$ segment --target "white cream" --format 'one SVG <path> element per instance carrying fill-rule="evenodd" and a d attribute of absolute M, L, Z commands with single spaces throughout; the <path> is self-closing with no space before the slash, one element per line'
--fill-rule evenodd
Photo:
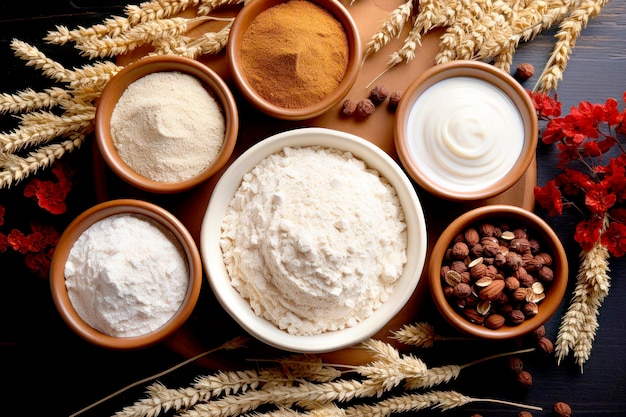
<path fill-rule="evenodd" d="M 460 76 L 440 81 L 427 88 L 416 101 L 410 111 L 408 118 L 407 134 L 409 148 L 418 168 L 433 181 L 451 192 L 465 192 L 483 189 L 495 183 L 506 175 L 514 165 L 522 151 L 524 139 L 524 128 L 521 116 L 513 101 L 501 90 L 489 82 L 477 78 Z"/>

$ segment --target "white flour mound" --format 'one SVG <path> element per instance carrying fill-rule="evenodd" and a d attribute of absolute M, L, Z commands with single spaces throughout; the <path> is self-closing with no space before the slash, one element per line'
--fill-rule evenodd
<path fill-rule="evenodd" d="M 222 225 L 221 247 L 232 284 L 250 304 L 255 313 L 292 334 L 309 335 L 351 327 L 368 317 L 387 300 L 406 263 L 406 226 L 403 212 L 394 188 L 376 171 L 369 169 L 350 153 L 321 147 L 288 148 L 267 157 L 245 175 L 229 206 Z"/>

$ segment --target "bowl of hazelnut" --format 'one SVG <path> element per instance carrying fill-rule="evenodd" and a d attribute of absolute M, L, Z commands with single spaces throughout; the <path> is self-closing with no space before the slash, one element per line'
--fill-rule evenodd
<path fill-rule="evenodd" d="M 274 118 L 288 120 L 306 120 L 322 114 L 340 102 L 354 85 L 361 67 L 362 50 L 358 29 L 350 14 L 341 2 L 330 0 L 257 0 L 246 4 L 238 13 L 231 28 L 226 48 L 228 60 L 234 83 L 245 98 L 257 109 Z"/>
<path fill-rule="evenodd" d="M 551 227 L 537 215 L 525 209 L 509 205 L 489 205 L 470 210 L 457 217 L 441 234 L 434 246 L 430 257 L 428 278 L 432 297 L 436 306 L 446 321 L 462 333 L 488 339 L 510 339 L 525 335 L 544 324 L 558 309 L 566 290 L 568 278 L 568 264 L 565 251 L 558 237 Z"/>

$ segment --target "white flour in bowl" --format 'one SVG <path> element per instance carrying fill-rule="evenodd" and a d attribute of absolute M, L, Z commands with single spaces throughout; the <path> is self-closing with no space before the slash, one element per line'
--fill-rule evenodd
<path fill-rule="evenodd" d="M 221 246 L 226 267 L 233 286 L 250 304 L 255 313 L 292 334 L 309 335 L 350 327 L 370 316 L 388 298 L 406 263 L 406 226 L 403 212 L 394 188 L 376 171 L 369 169 L 350 153 L 322 147 L 287 148 L 264 159 L 245 175 L 230 204 L 222 224 Z"/>

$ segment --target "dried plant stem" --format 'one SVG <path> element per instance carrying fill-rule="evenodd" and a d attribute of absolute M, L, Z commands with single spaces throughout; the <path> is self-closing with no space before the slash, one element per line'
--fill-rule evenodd
<path fill-rule="evenodd" d="M 125 387 L 70 415 L 70 417 L 75 417 L 132 388 L 153 380 L 163 376 L 203 357 L 221 350 L 230 350 L 244 347 L 247 342 L 247 338 L 237 337 L 216 348 L 206 351 L 195 356 L 167 369 L 159 373 L 150 376 L 130 384 Z M 158 403 L 159 410 L 149 415 L 156 415 L 161 411 L 160 408 L 166 410 L 170 407 L 166 404 Z M 186 406 L 192 405 L 194 396 L 193 395 L 186 397 L 188 401 L 182 400 L 182 402 L 186 402 Z M 159 388 L 153 388 L 153 393 L 158 394 L 160 390 Z M 158 385 L 162 387 L 159 383 Z"/>
<path fill-rule="evenodd" d="M 550 57 L 538 79 L 533 91 L 537 91 L 547 93 L 552 90 L 556 90 L 559 81 L 562 80 L 564 72 L 575 44 L 583 29 L 587 26 L 589 19 L 597 16 L 608 2 L 608 0 L 584 0 L 580 2 L 574 2 L 575 6 L 568 16 L 564 19 L 560 25 L 559 30 L 555 35 L 557 41 L 551 53 Z"/>
<path fill-rule="evenodd" d="M 580 255 L 580 264 L 574 292 L 568 308 L 561 321 L 555 344 L 555 354 L 558 364 L 572 352 L 575 362 L 579 366 L 582 374 L 584 365 L 590 357 L 592 346 L 598 326 L 598 320 L 599 310 L 610 289 L 610 281 L 608 260 L 610 255 L 606 247 L 598 242 L 588 251 L 582 251 Z M 605 214 L 604 227 L 608 224 L 608 218 Z"/>

